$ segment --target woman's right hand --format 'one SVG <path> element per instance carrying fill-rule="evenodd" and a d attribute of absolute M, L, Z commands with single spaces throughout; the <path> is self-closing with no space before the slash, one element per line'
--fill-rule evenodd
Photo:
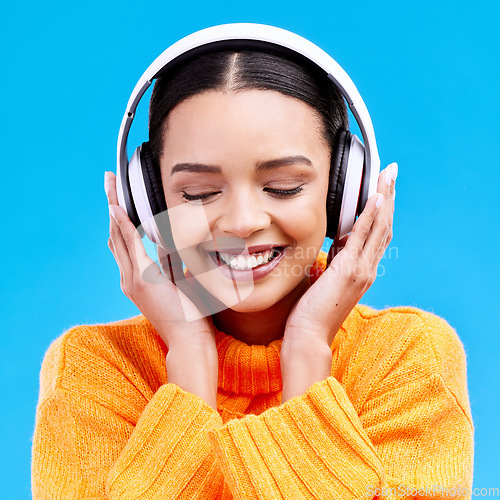
<path fill-rule="evenodd" d="M 123 208 L 119 206 L 116 191 L 116 176 L 111 172 L 105 172 L 105 188 L 110 210 L 110 235 L 108 246 L 113 254 L 120 270 L 121 288 L 123 292 L 139 309 L 155 328 L 169 349 L 184 344 L 191 346 L 214 341 L 211 317 L 204 317 L 192 302 L 174 283 L 179 282 L 184 276 L 181 262 L 176 253 L 164 254 L 162 264 L 163 268 L 168 256 L 170 260 L 170 278 L 163 275 L 159 267 L 147 254 L 138 232 Z M 199 318 L 192 321 L 186 322 L 186 318 Z M 186 280 L 182 280 L 183 286 L 188 286 Z"/>
<path fill-rule="evenodd" d="M 163 275 L 159 267 L 147 254 L 138 232 L 123 208 L 118 205 L 116 189 L 116 176 L 111 172 L 105 172 L 105 189 L 108 200 L 110 213 L 110 237 L 107 243 L 120 269 L 121 285 L 122 291 L 139 309 L 154 327 L 168 348 L 166 359 L 168 381 L 200 397 L 210 406 L 216 410 L 217 383 L 218 375 L 218 356 L 211 316 L 203 316 L 193 303 L 174 283 L 183 282 L 184 290 L 188 291 L 189 286 L 184 278 L 181 261 L 175 252 L 170 254 L 159 252 L 162 268 L 168 270 L 170 279 Z M 186 322 L 186 317 L 198 319 Z"/>

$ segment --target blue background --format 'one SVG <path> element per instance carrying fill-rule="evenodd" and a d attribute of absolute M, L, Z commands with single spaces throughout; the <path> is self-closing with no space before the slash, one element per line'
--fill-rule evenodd
<path fill-rule="evenodd" d="M 108 322 L 140 313 L 120 291 L 118 267 L 107 247 L 108 213 L 103 187 L 103 171 L 115 169 L 116 137 L 125 105 L 136 81 L 152 60 L 170 44 L 193 31 L 224 22 L 257 22 L 277 25 L 307 37 L 331 54 L 344 68 L 356 84 L 372 116 L 383 166 L 395 160 L 399 163 L 394 234 L 390 252 L 382 262 L 384 271 L 361 302 L 380 308 L 391 305 L 413 305 L 443 316 L 457 331 L 466 349 L 471 407 L 476 428 L 475 487 L 498 487 L 500 436 L 498 427 L 499 345 L 497 249 L 500 245 L 497 209 L 499 177 L 498 170 L 499 62 L 498 1 L 436 1 L 274 2 L 191 2 L 185 9 L 165 2 L 91 1 L 77 3 L 50 1 L 11 3 L 3 6 L 1 69 L 2 212 L 3 218 L 1 299 L 3 324 L 1 336 L 1 496 L 12 500 L 30 498 L 30 458 L 41 361 L 50 342 L 76 323 Z M 132 136 L 133 145 L 146 137 L 145 102 Z"/>

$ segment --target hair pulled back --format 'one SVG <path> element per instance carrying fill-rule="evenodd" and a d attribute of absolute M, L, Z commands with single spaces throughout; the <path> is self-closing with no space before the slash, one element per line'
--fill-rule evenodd
<path fill-rule="evenodd" d="M 190 97 L 208 90 L 237 91 L 254 89 L 261 90 L 273 90 L 305 102 L 317 112 L 322 121 L 324 137 L 332 149 L 339 128 L 348 129 L 348 119 L 346 105 L 340 92 L 322 70 L 310 63 L 301 64 L 283 56 L 268 52 L 250 50 L 216 52 L 199 57 L 179 66 L 172 71 L 156 79 L 150 102 L 149 115 L 149 141 L 153 161 L 158 166 L 163 146 L 163 137 L 166 129 L 168 115 L 177 104 Z"/>

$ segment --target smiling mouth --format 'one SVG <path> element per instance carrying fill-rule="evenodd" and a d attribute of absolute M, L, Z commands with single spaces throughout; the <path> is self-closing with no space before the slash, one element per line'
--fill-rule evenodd
<path fill-rule="evenodd" d="M 248 256 L 231 254 L 229 253 L 215 251 L 213 252 L 207 252 L 215 263 L 218 265 L 226 265 L 230 268 L 239 271 L 249 271 L 265 265 L 281 255 L 286 248 L 282 246 L 274 247 L 268 250 L 254 253 Z"/>

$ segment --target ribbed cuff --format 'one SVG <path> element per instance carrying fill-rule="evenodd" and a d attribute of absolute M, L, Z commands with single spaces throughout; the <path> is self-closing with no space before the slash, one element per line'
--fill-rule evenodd
<path fill-rule="evenodd" d="M 203 490 L 203 498 L 214 498 L 214 493 L 222 487 L 223 478 L 215 463 L 214 457 L 207 435 L 208 431 L 222 425 L 222 420 L 219 414 L 199 397 L 182 389 L 175 384 L 169 383 L 159 388 L 142 413 L 125 447 L 109 473 L 106 485 L 106 492 L 111 500 L 128 500 L 140 498 L 154 498 L 161 493 L 166 498 L 193 498 Z"/>
<path fill-rule="evenodd" d="M 365 497 L 367 484 L 380 484 L 383 468 L 343 387 L 333 376 L 311 386 L 305 394 L 291 399 L 281 406 L 271 408 L 259 415 L 248 415 L 244 418 L 231 420 L 221 427 L 211 430 L 209 434 L 219 465 L 236 499 L 271 498 L 357 499 Z"/>

